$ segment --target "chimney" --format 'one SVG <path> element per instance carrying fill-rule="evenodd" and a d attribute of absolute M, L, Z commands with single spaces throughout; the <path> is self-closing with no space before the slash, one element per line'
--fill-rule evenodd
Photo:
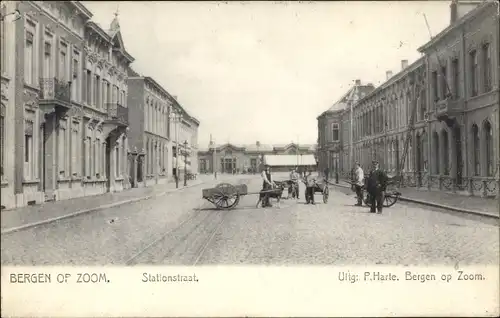
<path fill-rule="evenodd" d="M 386 80 L 388 80 L 393 76 L 393 72 L 389 70 L 390 71 L 386 71 Z"/>
<path fill-rule="evenodd" d="M 453 0 L 450 5 L 450 24 L 452 24 L 457 20 L 458 16 L 458 7 L 457 0 Z"/>
<path fill-rule="evenodd" d="M 406 69 L 408 66 L 408 60 L 401 60 L 401 66 L 402 70 Z"/>
<path fill-rule="evenodd" d="M 175 98 L 173 99 L 177 101 L 177 95 L 172 95 L 172 97 Z"/>
<path fill-rule="evenodd" d="M 356 85 L 361 85 L 361 80 L 360 79 L 356 79 L 355 82 Z"/>

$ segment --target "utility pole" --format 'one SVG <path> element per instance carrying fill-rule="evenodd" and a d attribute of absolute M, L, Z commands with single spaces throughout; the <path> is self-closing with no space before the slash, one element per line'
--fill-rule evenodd
<path fill-rule="evenodd" d="M 348 100 L 350 111 L 350 119 L 349 140 L 349 167 L 349 171 L 352 171 L 353 167 L 353 138 L 353 106 L 354 100 L 353 102 L 353 97 L 357 90 L 357 84 L 355 81 L 355 85 L 348 98 Z"/>

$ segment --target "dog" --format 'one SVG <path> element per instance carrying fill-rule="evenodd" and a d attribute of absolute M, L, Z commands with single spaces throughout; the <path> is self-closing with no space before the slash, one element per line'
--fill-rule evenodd
<path fill-rule="evenodd" d="M 261 190 L 259 194 L 259 198 L 257 202 L 256 207 L 258 209 L 259 205 L 265 197 L 267 195 L 269 195 L 269 199 L 273 198 L 277 199 L 277 204 L 279 209 L 280 207 L 280 201 L 282 197 L 285 186 L 284 184 L 275 182 L 276 183 L 276 187 L 271 190 L 266 190 L 268 191 Z"/>

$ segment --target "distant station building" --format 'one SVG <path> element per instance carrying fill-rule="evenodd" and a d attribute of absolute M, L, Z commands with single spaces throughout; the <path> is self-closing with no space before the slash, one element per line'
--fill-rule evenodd
<path fill-rule="evenodd" d="M 210 144 L 208 148 L 198 150 L 199 170 L 200 173 L 212 173 L 216 171 L 219 173 L 257 173 L 261 171 L 264 163 L 269 164 L 275 168 L 274 171 L 287 171 L 296 166 L 316 167 L 316 162 L 315 158 L 316 150 L 316 145 L 310 144 L 299 144 L 292 143 L 284 145 L 275 145 L 263 144 L 256 142 L 255 144 L 239 145 L 229 143 L 221 145 Z"/>

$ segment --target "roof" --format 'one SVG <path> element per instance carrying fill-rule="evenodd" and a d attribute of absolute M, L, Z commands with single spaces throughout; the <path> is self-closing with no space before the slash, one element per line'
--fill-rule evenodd
<path fill-rule="evenodd" d="M 217 151 L 228 147 L 233 148 L 237 150 L 249 152 L 270 152 L 276 150 L 285 150 L 291 147 L 296 147 L 297 145 L 300 150 L 315 151 L 317 144 L 296 144 L 292 143 L 286 144 L 260 144 L 258 147 L 255 143 L 251 144 L 244 144 L 226 143 L 223 144 L 215 144 L 208 147 L 203 147 L 199 148 L 199 151 L 207 151 L 211 148 L 216 147 Z"/>
<path fill-rule="evenodd" d="M 492 10 L 495 5 L 496 1 L 485 1 L 467 13 L 462 17 L 447 27 L 431 39 L 430 41 L 418 48 L 418 51 L 422 53 L 428 50 L 444 38 L 448 34 L 454 29 L 461 25 L 462 25 L 473 18 L 477 15 L 485 11 L 490 6 Z"/>
<path fill-rule="evenodd" d="M 316 161 L 314 155 L 310 154 L 304 155 L 265 155 L 264 160 L 265 164 L 272 166 L 289 166 L 291 167 L 308 165 L 306 166 L 316 165 Z"/>
<path fill-rule="evenodd" d="M 421 57 L 407 67 L 391 77 L 379 86 L 371 91 L 361 98 L 356 102 L 356 106 L 372 97 L 394 83 L 400 80 L 408 74 L 414 71 L 420 67 L 423 67 L 424 63 L 425 57 Z"/>
<path fill-rule="evenodd" d="M 354 102 L 362 98 L 374 90 L 375 88 L 373 84 L 368 84 L 366 85 L 356 85 L 348 90 L 343 96 L 328 109 L 319 116 L 319 117 L 327 113 L 345 110 L 349 105 L 349 100 Z"/>

